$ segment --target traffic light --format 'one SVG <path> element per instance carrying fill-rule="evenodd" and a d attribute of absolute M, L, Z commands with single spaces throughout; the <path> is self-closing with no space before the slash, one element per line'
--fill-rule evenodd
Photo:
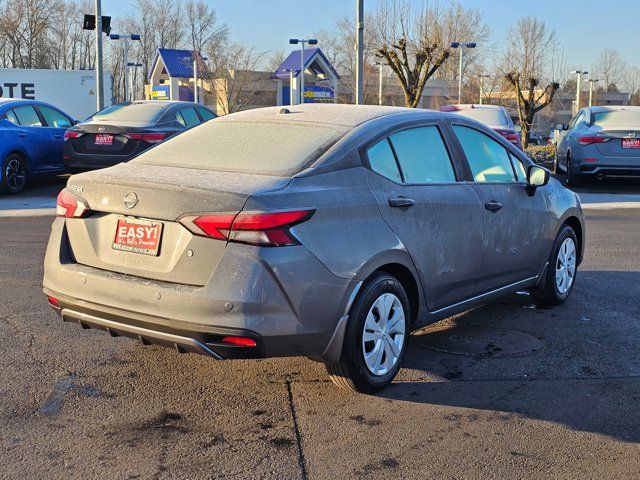
<path fill-rule="evenodd" d="M 96 19 L 95 15 L 87 14 L 84 15 L 83 30 L 96 30 Z M 111 16 L 102 16 L 102 32 L 109 35 L 111 30 Z"/>

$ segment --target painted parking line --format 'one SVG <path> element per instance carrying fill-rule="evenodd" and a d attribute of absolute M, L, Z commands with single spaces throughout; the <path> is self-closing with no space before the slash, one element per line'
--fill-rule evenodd
<path fill-rule="evenodd" d="M 607 194 L 585 193 L 579 193 L 581 204 L 583 209 L 598 210 L 631 209 L 640 209 L 640 194 Z"/>

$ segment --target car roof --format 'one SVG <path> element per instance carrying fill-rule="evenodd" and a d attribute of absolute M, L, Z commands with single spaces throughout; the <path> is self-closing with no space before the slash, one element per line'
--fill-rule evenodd
<path fill-rule="evenodd" d="M 492 110 L 502 109 L 505 107 L 497 105 L 479 104 L 457 104 L 453 105 L 446 105 L 441 107 L 441 111 L 453 112 L 463 110 L 479 109 Z"/>
<path fill-rule="evenodd" d="M 619 111 L 627 110 L 634 111 L 640 111 L 640 106 L 619 106 L 611 105 L 609 106 L 595 106 L 589 107 L 592 112 L 598 112 Z"/>
<path fill-rule="evenodd" d="M 310 123 L 340 126 L 352 128 L 372 120 L 388 116 L 400 114 L 417 118 L 441 118 L 443 113 L 429 110 L 398 107 L 367 105 L 329 104 L 304 104 L 302 105 L 269 107 L 246 110 L 220 117 L 215 121 L 251 121 L 277 123 L 281 122 L 288 123 Z"/>

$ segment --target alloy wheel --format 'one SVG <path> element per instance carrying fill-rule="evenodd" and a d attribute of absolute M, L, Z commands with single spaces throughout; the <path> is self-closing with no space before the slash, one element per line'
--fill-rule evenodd
<path fill-rule="evenodd" d="M 576 266 L 576 249 L 575 244 L 572 238 L 566 238 L 559 249 L 556 261 L 556 286 L 560 294 L 564 294 L 569 291 L 574 281 Z"/>
<path fill-rule="evenodd" d="M 9 189 L 14 192 L 20 191 L 24 186 L 26 178 L 26 173 L 24 164 L 20 158 L 13 156 L 8 161 L 6 165 L 5 172 L 6 183 Z"/>
<path fill-rule="evenodd" d="M 367 368 L 373 375 L 382 376 L 389 372 L 399 360 L 404 346 L 406 322 L 404 309 L 398 297 L 391 293 L 384 293 L 378 297 L 369 310 L 366 318 L 362 336 L 362 351 Z"/>

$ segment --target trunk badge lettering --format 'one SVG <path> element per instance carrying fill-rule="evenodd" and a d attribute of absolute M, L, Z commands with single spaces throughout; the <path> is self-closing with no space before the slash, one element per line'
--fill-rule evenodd
<path fill-rule="evenodd" d="M 135 193 L 131 192 L 124 197 L 124 203 L 127 208 L 131 209 L 135 207 L 139 201 L 137 196 Z"/>

